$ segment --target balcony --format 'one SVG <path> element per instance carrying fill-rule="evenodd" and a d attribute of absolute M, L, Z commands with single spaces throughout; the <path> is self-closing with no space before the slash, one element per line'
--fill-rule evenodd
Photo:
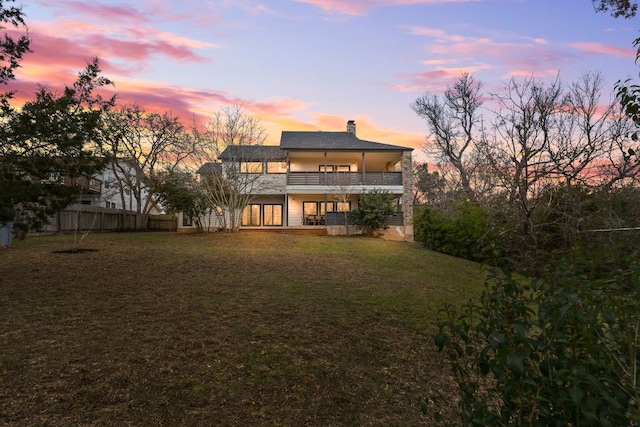
<path fill-rule="evenodd" d="M 83 175 L 78 177 L 67 177 L 65 180 L 65 184 L 68 186 L 77 188 L 80 193 L 85 194 L 101 194 L 102 185 L 102 181 L 97 179 L 84 177 Z"/>
<path fill-rule="evenodd" d="M 335 187 L 360 185 L 381 186 L 397 186 L 402 185 L 402 172 L 327 172 L 329 173 L 313 171 L 315 172 L 287 172 L 287 185 L 323 185 Z"/>

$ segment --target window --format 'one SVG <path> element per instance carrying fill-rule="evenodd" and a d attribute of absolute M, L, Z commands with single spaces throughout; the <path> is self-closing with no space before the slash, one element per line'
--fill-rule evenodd
<path fill-rule="evenodd" d="M 260 226 L 260 204 L 250 204 L 243 210 L 241 226 Z"/>
<path fill-rule="evenodd" d="M 285 161 L 275 161 L 273 162 L 267 162 L 267 173 L 286 173 L 287 169 L 287 166 Z"/>
<path fill-rule="evenodd" d="M 279 204 L 265 204 L 263 207 L 263 224 L 266 226 L 283 226 L 283 205 Z"/>
<path fill-rule="evenodd" d="M 318 207 L 317 202 L 313 201 L 315 202 L 303 202 L 303 212 L 305 216 L 314 215 L 318 215 Z"/>
<path fill-rule="evenodd" d="M 242 162 L 241 165 L 241 172 L 244 173 L 248 173 L 261 174 L 263 170 L 263 166 L 262 162 Z"/>
<path fill-rule="evenodd" d="M 336 202 L 338 212 L 347 212 L 351 211 L 351 203 L 350 201 L 348 202 Z"/>
<path fill-rule="evenodd" d="M 320 165 L 319 167 L 319 171 L 322 172 L 350 172 L 350 165 Z"/>
<path fill-rule="evenodd" d="M 326 203 L 322 202 L 321 205 L 321 215 L 325 215 L 326 212 L 334 212 L 335 210 L 335 203 L 333 202 L 328 202 Z"/>
<path fill-rule="evenodd" d="M 193 226 L 193 222 L 192 218 L 189 214 L 185 213 L 183 213 L 182 216 L 182 224 L 184 227 Z"/>

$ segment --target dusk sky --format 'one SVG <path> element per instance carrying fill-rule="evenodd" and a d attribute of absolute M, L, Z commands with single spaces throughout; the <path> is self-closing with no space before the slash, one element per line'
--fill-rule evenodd
<path fill-rule="evenodd" d="M 562 81 L 570 83 L 586 71 L 602 71 L 609 88 L 619 79 L 637 78 L 638 73 L 632 41 L 639 36 L 640 19 L 615 19 L 604 13 L 596 14 L 590 0 L 262 0 L 101 1 L 27 0 L 23 2 L 33 50 L 17 73 L 20 96 L 33 98 L 37 83 L 54 88 L 73 83 L 78 73 L 95 55 L 100 59 L 104 75 L 114 81 L 120 102 L 137 102 L 154 111 L 169 111 L 188 119 L 195 115 L 202 122 L 221 108 L 241 104 L 246 113 L 257 116 L 269 134 L 268 143 L 277 144 L 282 130 L 344 131 L 348 119 L 356 120 L 359 138 L 419 148 L 427 132 L 424 122 L 411 110 L 410 104 L 425 92 L 440 93 L 466 70 L 482 81 L 484 93 L 498 91 L 511 76 L 533 76 L 539 79 L 553 79 L 559 74 Z"/>

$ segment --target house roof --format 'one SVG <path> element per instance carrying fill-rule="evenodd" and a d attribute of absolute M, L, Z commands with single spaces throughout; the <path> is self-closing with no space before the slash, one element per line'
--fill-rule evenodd
<path fill-rule="evenodd" d="M 276 146 L 254 145 L 233 145 L 227 147 L 220 155 L 220 160 L 260 161 L 269 160 L 271 161 L 286 160 L 286 154 L 280 147 Z"/>
<path fill-rule="evenodd" d="M 221 167 L 223 166 L 219 163 L 210 162 L 203 164 L 195 173 L 201 175 L 206 174 L 212 174 L 221 172 Z"/>
<path fill-rule="evenodd" d="M 355 134 L 351 132 L 329 132 L 319 131 L 315 132 L 303 131 L 283 131 L 280 143 L 280 148 L 284 150 L 310 150 L 314 151 L 321 150 L 344 151 L 412 151 L 412 148 L 363 140 L 357 138 Z"/>

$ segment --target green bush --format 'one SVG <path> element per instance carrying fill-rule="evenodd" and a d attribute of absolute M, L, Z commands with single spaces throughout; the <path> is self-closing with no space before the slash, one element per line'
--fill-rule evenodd
<path fill-rule="evenodd" d="M 435 337 L 436 344 L 448 357 L 459 386 L 462 424 L 468 426 L 635 426 L 640 419 L 639 353 L 640 303 L 639 297 L 640 267 L 637 256 L 625 262 L 625 268 L 605 271 L 600 266 L 596 273 L 590 261 L 563 262 L 547 277 L 524 286 L 507 271 L 493 269 L 479 303 L 470 303 L 461 309 L 448 305 L 442 312 L 444 319 L 440 324 L 440 332 Z"/>
<path fill-rule="evenodd" d="M 577 250 L 581 250 L 592 259 L 604 260 L 613 264 L 638 248 L 637 243 L 640 231 L 635 229 L 640 223 L 640 193 L 637 189 L 625 188 L 593 190 L 579 186 L 558 186 L 544 192 L 537 203 L 538 207 L 532 216 L 533 228 L 532 232 L 535 238 L 538 262 L 544 262 L 544 256 L 553 253 L 570 254 Z"/>
<path fill-rule="evenodd" d="M 495 241 L 495 234 L 492 224 L 492 215 L 488 210 L 469 201 L 464 200 L 455 204 L 450 212 L 426 206 L 422 206 L 417 209 L 414 221 L 416 240 L 424 244 L 427 248 L 459 257 L 476 261 L 484 261 L 492 257 L 496 248 Z"/>
<path fill-rule="evenodd" d="M 388 228 L 388 217 L 396 212 L 396 206 L 395 196 L 387 191 L 374 189 L 371 192 L 360 195 L 359 200 L 358 208 L 349 213 L 349 219 L 350 223 L 361 228 L 364 235 L 372 236 L 376 234 L 379 230 Z"/>

